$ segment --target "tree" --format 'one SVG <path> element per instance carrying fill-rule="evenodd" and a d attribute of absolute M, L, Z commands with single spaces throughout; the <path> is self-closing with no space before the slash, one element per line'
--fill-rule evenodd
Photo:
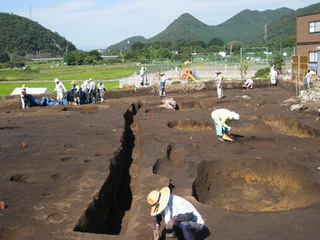
<path fill-rule="evenodd" d="M 163 49 L 160 49 L 156 50 L 156 54 L 155 52 L 156 56 L 155 57 L 159 59 L 171 59 L 173 54 L 170 50 L 162 48 Z"/>
<path fill-rule="evenodd" d="M 141 42 L 136 42 L 131 45 L 131 50 L 135 51 L 139 49 L 143 49 L 145 46 L 145 44 Z"/>
<path fill-rule="evenodd" d="M 1 51 L 0 52 L 0 63 L 4 63 L 10 61 L 10 58 L 7 52 Z"/>
<path fill-rule="evenodd" d="M 281 72 L 282 72 L 284 64 L 284 59 L 282 55 L 283 54 L 277 53 L 274 57 L 272 61 L 271 62 L 271 66 L 274 65 L 275 65 L 276 69 L 280 71 Z"/>
<path fill-rule="evenodd" d="M 239 52 L 242 45 L 243 44 L 239 41 L 233 40 L 235 41 L 231 41 L 227 43 L 227 48 L 230 49 L 230 55 L 232 50 L 233 54 L 235 52 Z"/>
<path fill-rule="evenodd" d="M 208 44 L 208 46 L 223 46 L 224 45 L 224 41 L 219 38 L 216 37 L 216 38 L 211 39 Z"/>
<path fill-rule="evenodd" d="M 75 50 L 64 54 L 64 61 L 69 65 L 76 65 L 91 64 L 95 64 L 102 60 L 102 58 L 100 52 L 95 50 L 88 52 L 80 50 Z"/>
<path fill-rule="evenodd" d="M 242 61 L 240 64 L 240 69 L 239 67 L 241 78 L 241 80 L 243 80 L 247 73 L 249 67 L 249 63 L 245 61 Z"/>

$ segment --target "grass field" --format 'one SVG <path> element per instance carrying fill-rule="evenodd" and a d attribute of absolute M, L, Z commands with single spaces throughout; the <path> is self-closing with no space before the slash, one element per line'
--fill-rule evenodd
<path fill-rule="evenodd" d="M 19 82 L 15 83 L 0 83 L 0 97 L 7 96 L 9 96 L 15 88 L 19 88 L 24 84 L 27 86 L 25 87 L 36 88 L 47 88 L 51 91 L 53 91 L 55 87 L 55 85 L 53 81 L 51 82 L 29 82 L 23 83 Z M 110 89 L 115 88 L 119 86 L 119 82 L 117 81 L 107 81 L 109 82 L 104 82 L 104 84 L 107 90 Z M 71 81 L 66 81 L 64 82 L 63 82 L 67 90 L 71 88 Z M 83 81 L 78 81 L 78 84 L 81 85 Z"/>
<path fill-rule="evenodd" d="M 54 78 L 58 78 L 63 81 L 64 80 L 84 80 L 90 78 L 97 80 L 105 80 L 124 77 L 129 76 L 133 74 L 137 71 L 137 67 L 135 65 L 113 66 L 106 65 L 88 66 L 67 66 L 63 65 L 43 64 L 36 65 L 32 63 L 31 68 L 25 69 L 0 69 L 0 81 L 11 81 L 48 80 L 53 80 Z"/>
<path fill-rule="evenodd" d="M 28 87 L 48 88 L 49 90 L 53 91 L 55 87 L 54 80 L 55 78 L 59 78 L 64 84 L 67 89 L 71 88 L 70 84 L 71 80 L 77 80 L 80 86 L 84 80 L 91 78 L 97 82 L 97 80 L 106 80 L 127 77 L 137 72 L 137 68 L 134 64 L 121 66 L 109 65 L 83 66 L 70 66 L 53 64 L 48 63 L 40 64 L 31 63 L 27 64 L 31 68 L 23 69 L 0 69 L 0 96 L 9 96 L 16 87 L 21 87 L 23 83 Z M 104 84 L 107 89 L 118 87 L 119 83 L 118 81 L 104 81 Z M 39 82 L 32 82 L 37 81 Z"/>

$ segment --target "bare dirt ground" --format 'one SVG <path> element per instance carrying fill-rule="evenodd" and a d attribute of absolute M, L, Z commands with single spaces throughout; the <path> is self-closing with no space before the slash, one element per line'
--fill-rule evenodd
<path fill-rule="evenodd" d="M 320 235 L 320 151 L 319 147 L 320 121 L 315 122 L 315 111 L 291 112 L 289 107 L 281 103 L 295 95 L 295 91 L 289 91 L 281 87 L 265 87 L 247 91 L 236 89 L 226 89 L 224 99 L 216 99 L 216 91 L 212 89 L 186 93 L 168 93 L 168 97 L 174 97 L 179 106 L 179 110 L 170 110 L 160 107 L 162 99 L 153 94 L 122 93 L 122 98 L 107 99 L 106 103 L 93 105 L 36 107 L 24 110 L 19 109 L 19 99 L 1 100 L 0 107 L 0 201 L 4 201 L 7 207 L 0 210 L 0 240 L 16 239 L 80 239 L 126 239 L 149 240 L 152 236 L 151 218 L 146 198 L 150 191 L 168 185 L 171 181 L 174 186 L 173 193 L 184 197 L 192 202 L 202 215 L 210 232 L 200 239 L 234 240 L 263 239 L 318 240 Z M 209 113 L 216 108 L 225 108 L 238 112 L 242 119 L 232 124 L 232 132 L 238 135 L 236 142 L 218 142 Z"/>

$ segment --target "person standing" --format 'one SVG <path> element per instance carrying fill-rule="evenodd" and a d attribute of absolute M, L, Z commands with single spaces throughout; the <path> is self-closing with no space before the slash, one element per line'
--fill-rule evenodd
<path fill-rule="evenodd" d="M 77 85 L 77 81 L 73 80 L 71 83 L 72 87 L 71 89 L 67 91 L 67 98 L 68 104 L 72 105 L 76 105 L 80 104 L 80 98 L 79 94 L 80 92 L 80 88 L 78 84 Z"/>
<path fill-rule="evenodd" d="M 278 74 L 274 66 L 272 66 L 270 70 L 270 75 L 269 73 L 271 80 L 270 78 L 271 82 L 271 86 L 273 87 L 276 87 L 277 83 L 277 82 L 276 78 Z"/>
<path fill-rule="evenodd" d="M 59 103 L 61 103 L 63 98 L 63 94 L 67 92 L 66 88 L 65 87 L 61 81 L 57 78 L 55 78 L 54 81 L 56 85 L 55 84 L 55 88 L 53 92 L 57 92 L 57 96 L 56 98 Z"/>
<path fill-rule="evenodd" d="M 140 69 L 140 72 L 141 86 L 145 85 L 144 84 L 144 83 L 146 72 L 146 68 L 142 66 Z"/>
<path fill-rule="evenodd" d="M 218 97 L 219 99 L 224 97 L 223 92 L 223 79 L 220 71 L 217 71 L 216 74 L 216 84 Z"/>
<path fill-rule="evenodd" d="M 91 77 L 88 81 L 89 83 L 89 103 L 96 103 L 96 84 L 92 79 Z"/>
<path fill-rule="evenodd" d="M 310 71 L 310 68 L 304 78 L 304 86 L 306 90 L 309 90 L 311 87 L 312 89 L 313 83 L 311 80 L 312 76 L 316 74 L 315 73 L 312 69 Z"/>
<path fill-rule="evenodd" d="M 160 76 L 159 91 L 159 96 L 161 97 L 165 97 L 166 95 L 165 89 L 167 78 L 166 78 L 164 73 L 161 73 Z"/>
<path fill-rule="evenodd" d="M 165 187 L 160 190 L 154 190 L 149 193 L 147 197 L 147 201 L 151 206 L 151 210 L 150 214 L 153 218 L 154 228 L 153 232 L 154 240 L 160 240 L 160 224 L 163 218 L 164 220 L 167 234 L 171 237 L 175 237 L 175 230 L 179 230 L 183 233 L 184 240 L 196 240 L 196 235 L 202 231 L 204 227 L 204 221 L 201 215 L 191 203 L 185 199 L 176 195 L 170 194 L 170 187 Z"/>
<path fill-rule="evenodd" d="M 235 112 L 231 111 L 227 109 L 217 109 L 213 111 L 212 110 L 211 117 L 214 123 L 216 131 L 216 135 L 218 136 L 218 140 L 221 141 L 225 141 L 225 140 L 229 141 L 233 141 L 233 139 L 227 134 L 230 134 L 231 128 L 228 124 L 231 120 L 239 120 L 240 118 L 239 114 Z"/>
<path fill-rule="evenodd" d="M 84 95 L 85 95 L 85 99 L 88 104 L 89 100 L 89 85 L 88 80 L 84 80 L 81 86 L 81 89 Z"/>
<path fill-rule="evenodd" d="M 100 102 L 101 104 L 104 100 L 104 95 L 106 91 L 106 89 L 102 81 L 99 81 L 98 86 L 97 88 Z"/>

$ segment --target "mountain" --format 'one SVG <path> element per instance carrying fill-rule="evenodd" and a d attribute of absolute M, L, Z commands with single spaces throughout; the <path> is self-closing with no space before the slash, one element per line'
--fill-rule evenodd
<path fill-rule="evenodd" d="M 219 38 L 226 42 L 234 40 L 238 40 L 244 42 L 254 41 L 260 34 L 264 32 L 265 25 L 279 19 L 284 16 L 293 12 L 294 10 L 287 8 L 280 8 L 275 10 L 268 10 L 261 12 L 260 11 L 244 10 L 225 22 L 216 26 L 211 26 L 204 23 L 194 17 L 189 13 L 185 13 L 171 23 L 165 30 L 151 38 L 143 41 L 150 42 L 154 42 L 167 40 L 172 41 L 176 41 L 180 39 L 195 40 L 201 40 L 207 44 L 212 38 Z M 108 49 L 116 48 L 120 43 L 108 47 Z"/>
<path fill-rule="evenodd" d="M 212 27 L 215 32 L 219 32 L 222 34 L 221 39 L 227 42 L 229 41 L 236 40 L 243 42 L 247 42 L 251 41 L 256 38 L 260 35 L 264 33 L 265 25 L 282 18 L 282 17 L 295 11 L 288 8 L 280 8 L 275 10 L 268 10 L 260 12 L 261 11 L 254 11 L 247 9 L 242 11 L 236 15 L 225 22 L 216 26 Z"/>
<path fill-rule="evenodd" d="M 0 28 L 1 32 L 0 37 L 0 50 L 5 51 L 12 53 L 17 53 L 23 55 L 29 53 L 36 53 L 37 51 L 54 53 L 55 54 L 61 54 L 67 51 L 71 51 L 76 49 L 75 45 L 64 38 L 57 33 L 49 30 L 45 28 L 38 23 L 27 18 L 12 14 L 4 13 L 0 13 Z"/>
<path fill-rule="evenodd" d="M 268 25 L 267 38 L 268 42 L 279 42 L 294 38 L 295 40 L 296 30 L 296 16 L 311 14 L 320 12 L 320 3 L 318 3 L 306 7 L 298 9 L 270 23 L 269 27 Z M 255 42 L 262 42 L 264 38 L 264 34 L 260 34 L 255 40 Z"/>
<path fill-rule="evenodd" d="M 116 44 L 109 46 L 108 49 L 119 49 L 117 50 L 124 49 L 122 50 L 126 49 L 130 49 L 131 45 L 136 42 L 140 42 L 144 43 L 148 40 L 147 39 L 141 36 L 135 36 L 130 38 L 129 38 L 122 41 Z"/>
<path fill-rule="evenodd" d="M 166 40 L 173 41 L 181 39 L 196 40 L 201 40 L 205 42 L 209 42 L 215 34 L 214 30 L 210 26 L 205 24 L 194 17 L 188 13 L 184 13 L 177 19 L 168 26 L 164 31 L 153 37 L 147 40 L 149 42 L 153 42 L 162 41 Z"/>

